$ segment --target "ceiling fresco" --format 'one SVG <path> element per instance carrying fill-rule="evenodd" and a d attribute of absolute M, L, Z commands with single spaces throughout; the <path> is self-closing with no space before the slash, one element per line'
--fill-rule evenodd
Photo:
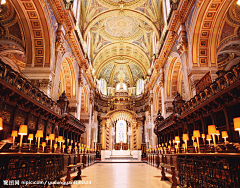
<path fill-rule="evenodd" d="M 151 59 L 153 56 L 153 36 L 156 36 L 156 40 L 158 40 L 160 36 L 161 24 L 161 0 L 87 0 L 82 0 L 83 4 L 82 8 L 83 36 L 85 42 L 90 33 L 91 40 L 90 49 L 90 55 L 92 60 L 92 64 L 95 71 L 96 79 L 105 78 L 109 86 L 114 85 L 119 81 L 118 76 L 119 72 L 124 72 L 125 76 L 125 81 L 129 86 L 134 86 L 137 79 L 141 77 L 145 78 L 147 74 L 148 70 L 151 66 Z M 126 63 L 115 63 L 120 61 L 125 62 Z"/>

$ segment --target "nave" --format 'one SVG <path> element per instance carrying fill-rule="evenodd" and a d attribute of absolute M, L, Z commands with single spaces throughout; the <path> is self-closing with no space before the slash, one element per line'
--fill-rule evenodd
<path fill-rule="evenodd" d="M 88 167 L 82 170 L 82 179 L 81 184 L 74 184 L 70 187 L 75 188 L 83 187 L 90 188 L 170 188 L 172 184 L 168 181 L 160 181 L 161 173 L 160 169 L 149 165 L 145 163 L 98 163 Z M 70 174 L 74 176 L 76 174 Z"/>

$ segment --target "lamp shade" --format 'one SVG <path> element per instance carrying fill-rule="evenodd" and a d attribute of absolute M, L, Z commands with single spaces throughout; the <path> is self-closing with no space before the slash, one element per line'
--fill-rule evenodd
<path fill-rule="evenodd" d="M 192 136 L 192 140 L 195 140 L 195 138 L 196 137 Z"/>
<path fill-rule="evenodd" d="M 27 125 L 20 125 L 19 131 L 18 134 L 21 135 L 27 135 L 28 133 L 28 129 Z"/>
<path fill-rule="evenodd" d="M 33 134 L 29 134 L 28 139 L 29 140 L 33 140 Z"/>
<path fill-rule="evenodd" d="M 193 145 L 195 147 L 197 147 L 197 142 L 194 142 Z"/>
<path fill-rule="evenodd" d="M 49 140 L 54 140 L 55 138 L 55 134 L 50 134 L 49 136 Z"/>
<path fill-rule="evenodd" d="M 12 130 L 12 132 L 11 136 L 13 137 L 17 137 L 18 136 L 18 132 L 16 130 Z"/>
<path fill-rule="evenodd" d="M 63 145 L 63 149 L 67 148 L 65 147 L 67 146 Z"/>
<path fill-rule="evenodd" d="M 72 146 L 70 144 L 69 149 L 72 149 Z"/>
<path fill-rule="evenodd" d="M 39 138 L 43 138 L 43 131 L 41 130 L 37 130 L 36 137 Z"/>
<path fill-rule="evenodd" d="M 216 126 L 214 125 L 208 125 L 208 133 L 209 135 L 213 135 L 216 134 Z"/>
<path fill-rule="evenodd" d="M 183 134 L 183 141 L 188 141 L 189 139 L 189 138 L 188 134 Z"/>
<path fill-rule="evenodd" d="M 198 130 L 193 130 L 193 135 L 195 138 L 199 138 L 200 136 L 200 131 Z"/>
<path fill-rule="evenodd" d="M 57 144 L 54 144 L 54 148 L 57 148 Z"/>
<path fill-rule="evenodd" d="M 58 136 L 58 142 L 63 142 L 63 136 Z"/>
<path fill-rule="evenodd" d="M 227 131 L 222 131 L 222 138 L 228 138 L 228 134 Z"/>
<path fill-rule="evenodd" d="M 46 147 L 46 142 L 42 142 L 42 147 Z"/>
<path fill-rule="evenodd" d="M 212 139 L 211 135 L 207 135 L 206 140 L 212 140 Z"/>
<path fill-rule="evenodd" d="M 216 130 L 216 135 L 220 135 L 220 131 L 218 130 Z"/>
<path fill-rule="evenodd" d="M 3 130 L 3 120 L 1 116 L 0 119 L 0 130 Z"/>
<path fill-rule="evenodd" d="M 237 130 L 239 131 L 240 129 L 240 117 L 235 118 L 233 120 L 234 126 L 234 130 L 238 131 Z"/>
<path fill-rule="evenodd" d="M 184 144 L 182 144 L 182 147 L 185 148 L 187 146 Z"/>
<path fill-rule="evenodd" d="M 49 140 L 49 136 L 46 136 L 46 140 Z"/>
<path fill-rule="evenodd" d="M 202 138 L 205 138 L 205 134 L 202 134 Z"/>
<path fill-rule="evenodd" d="M 175 136 L 175 142 L 178 142 L 176 143 L 180 142 L 180 137 L 179 136 Z"/>

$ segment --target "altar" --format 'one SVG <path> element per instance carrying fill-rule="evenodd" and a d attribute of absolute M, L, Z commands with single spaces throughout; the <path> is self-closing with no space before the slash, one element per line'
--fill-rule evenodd
<path fill-rule="evenodd" d="M 141 150 L 101 150 L 101 161 L 112 160 L 119 159 L 117 160 L 125 159 L 139 161 L 141 161 Z"/>

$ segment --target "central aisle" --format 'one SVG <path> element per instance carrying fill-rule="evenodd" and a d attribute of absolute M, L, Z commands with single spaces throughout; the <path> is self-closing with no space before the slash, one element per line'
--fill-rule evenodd
<path fill-rule="evenodd" d="M 103 188 L 170 188 L 170 182 L 164 181 L 160 181 L 161 171 L 155 167 L 153 167 L 144 163 L 98 163 L 93 165 L 82 170 L 82 183 L 87 183 L 84 185 L 72 185 L 72 188 L 84 187 Z"/>

